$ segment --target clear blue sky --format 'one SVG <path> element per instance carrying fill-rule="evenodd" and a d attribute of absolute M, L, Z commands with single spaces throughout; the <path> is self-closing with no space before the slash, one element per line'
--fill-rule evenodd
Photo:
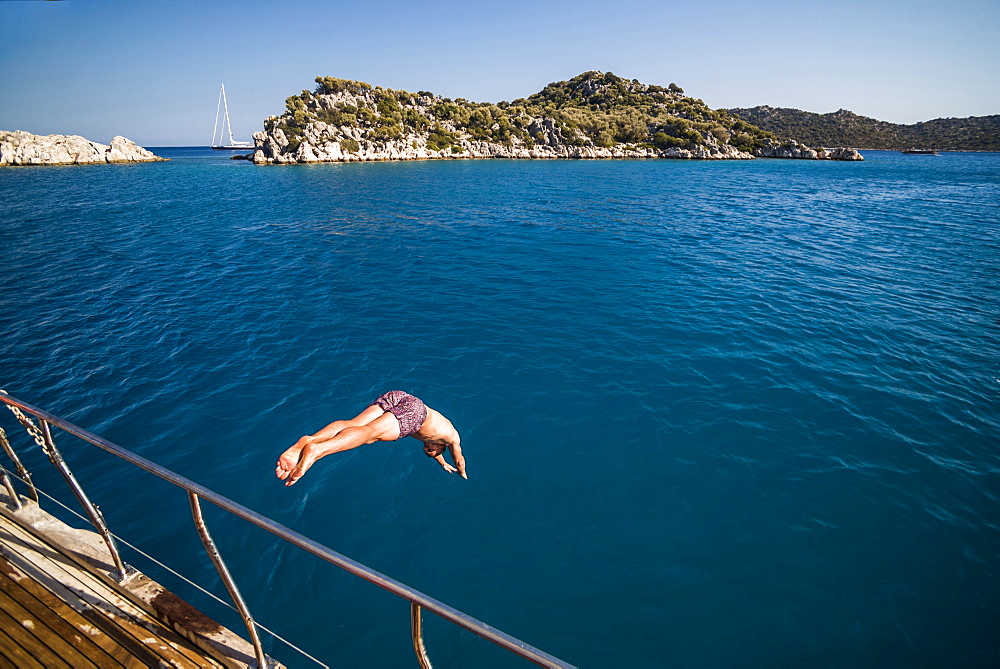
<path fill-rule="evenodd" d="M 996 0 L 741 1 L 711 0 L 537 0 L 531 1 L 357 0 L 126 0 L 0 0 L 0 129 L 78 135 L 104 143 L 118 133 L 146 146 L 208 145 L 211 138 L 220 83 L 225 83 L 237 139 L 248 139 L 267 116 L 283 112 L 285 97 L 313 87 L 317 75 L 363 80 L 381 86 L 491 102 L 526 97 L 552 81 L 565 80 L 587 70 L 601 70 L 653 84 L 676 83 L 714 108 L 772 105 L 823 113 L 845 108 L 862 115 L 898 123 L 1000 113 L 1000 2 Z"/>

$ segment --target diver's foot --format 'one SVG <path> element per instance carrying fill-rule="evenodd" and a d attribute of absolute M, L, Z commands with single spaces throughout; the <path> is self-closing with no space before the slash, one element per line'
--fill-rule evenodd
<path fill-rule="evenodd" d="M 315 460 L 315 458 L 306 454 L 300 461 L 297 466 L 292 469 L 288 474 L 285 480 L 285 487 L 290 486 L 295 484 L 308 470 L 312 465 Z"/>
<path fill-rule="evenodd" d="M 301 454 L 302 450 L 307 444 L 301 440 L 285 451 L 278 459 L 276 469 L 276 477 L 282 480 L 286 480 L 291 472 L 297 467 L 301 458 Z"/>

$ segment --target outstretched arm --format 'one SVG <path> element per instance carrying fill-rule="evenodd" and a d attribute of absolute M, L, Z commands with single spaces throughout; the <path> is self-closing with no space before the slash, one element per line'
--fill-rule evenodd
<path fill-rule="evenodd" d="M 445 460 L 443 454 L 439 454 L 434 458 L 446 472 L 453 473 L 457 473 L 457 469 Z"/>
<path fill-rule="evenodd" d="M 449 443 L 448 448 L 451 452 L 453 462 L 454 460 L 455 468 L 451 471 L 456 471 L 463 478 L 467 480 L 468 478 L 466 471 L 466 464 L 462 453 L 459 439 L 456 439 L 454 443 Z"/>
<path fill-rule="evenodd" d="M 465 479 L 468 479 L 465 468 L 465 463 L 458 440 L 457 439 L 453 442 L 443 441 L 435 443 L 425 443 L 425 450 L 426 454 L 431 457 L 448 473 L 457 473 Z M 450 451 L 454 464 L 449 463 L 444 456 L 444 450 Z"/>

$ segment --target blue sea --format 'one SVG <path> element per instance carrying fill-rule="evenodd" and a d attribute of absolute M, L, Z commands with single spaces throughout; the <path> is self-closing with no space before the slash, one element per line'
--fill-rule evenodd
<path fill-rule="evenodd" d="M 909 155 L 866 151 L 863 163 L 804 161 L 467 161 L 259 166 L 202 148 L 163 148 L 163 163 L 0 169 L 0 387 L 539 648 L 579 667 L 996 667 L 1000 651 L 1000 154 Z M 332 667 L 413 667 L 408 603 L 208 506 L 208 524 L 256 619 Z M 76 438 L 56 432 L 67 461 L 118 536 L 226 598 L 193 528 L 186 494 Z M 408 390 L 451 419 L 461 433 L 470 480 L 442 472 L 413 439 L 375 444 L 322 460 L 293 488 L 274 478 L 275 458 L 302 435 L 360 412 L 375 396 L 390 389 Z M 425 613 L 426 647 L 437 668 L 531 666 L 480 638 Z M 59 476 L 10 416 L 0 419 L 39 484 L 74 506 Z M 243 634 L 240 619 L 126 547 L 125 559 Z M 306 659 L 265 633 L 267 652 L 292 667 L 310 666 Z"/>

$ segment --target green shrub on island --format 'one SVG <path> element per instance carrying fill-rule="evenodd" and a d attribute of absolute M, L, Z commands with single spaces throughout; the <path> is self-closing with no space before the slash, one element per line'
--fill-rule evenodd
<path fill-rule="evenodd" d="M 659 131 L 653 135 L 651 144 L 659 149 L 680 148 L 685 146 L 689 143 L 687 140 L 669 135 L 662 131 Z"/>
<path fill-rule="evenodd" d="M 361 94 L 372 90 L 372 86 L 364 82 L 341 79 L 330 77 L 316 77 L 315 81 L 317 85 L 315 93 L 320 94 L 333 94 L 343 92 L 348 92 L 356 94 Z"/>
<path fill-rule="evenodd" d="M 426 143 L 427 148 L 434 151 L 440 151 L 445 149 L 452 145 L 455 141 L 456 135 L 438 126 L 429 133 Z"/>

